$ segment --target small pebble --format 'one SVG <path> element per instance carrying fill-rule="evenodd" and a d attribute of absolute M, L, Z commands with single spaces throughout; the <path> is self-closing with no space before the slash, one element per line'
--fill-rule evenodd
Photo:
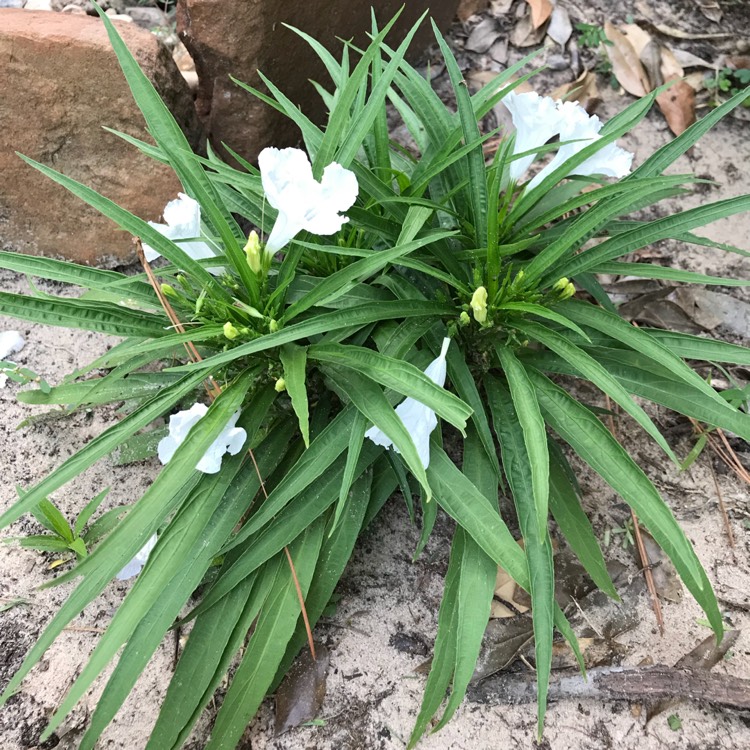
<path fill-rule="evenodd" d="M 743 53 L 750 51 L 750 40 L 749 40 L 743 38 L 738 40 L 736 44 L 737 50 L 738 52 Z"/>
<path fill-rule="evenodd" d="M 24 6 L 25 0 L 0 0 L 0 8 L 21 8 Z"/>
<path fill-rule="evenodd" d="M 37 10 L 52 11 L 51 0 L 27 0 L 25 4 L 24 8 L 28 10 Z"/>
<path fill-rule="evenodd" d="M 128 23 L 133 23 L 133 19 L 129 15 L 123 14 L 112 13 L 110 14 L 107 10 L 107 14 L 112 21 L 118 21 Z"/>
<path fill-rule="evenodd" d="M 548 57 L 546 61 L 546 65 L 552 70 L 557 71 L 565 70 L 570 66 L 570 62 L 565 56 L 558 54 L 553 54 Z"/>
<path fill-rule="evenodd" d="M 63 13 L 75 14 L 82 15 L 86 15 L 86 11 L 82 7 L 74 5 L 66 5 L 62 10 Z"/>

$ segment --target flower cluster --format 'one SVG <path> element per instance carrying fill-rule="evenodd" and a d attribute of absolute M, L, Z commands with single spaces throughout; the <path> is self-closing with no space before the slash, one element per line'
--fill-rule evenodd
<path fill-rule="evenodd" d="M 516 133 L 513 156 L 544 146 L 552 137 L 559 136 L 561 145 L 555 156 L 528 184 L 527 188 L 532 189 L 568 160 L 587 146 L 601 138 L 600 131 L 603 125 L 597 116 L 591 116 L 576 102 L 563 102 L 540 96 L 534 92 L 519 94 L 511 92 L 502 100 L 511 114 Z M 595 174 L 619 178 L 629 174 L 634 155 L 613 143 L 604 146 L 593 155 L 569 171 L 567 176 L 576 175 L 590 176 Z M 510 176 L 515 181 L 520 181 L 536 157 L 534 153 L 513 160 L 510 166 Z"/>

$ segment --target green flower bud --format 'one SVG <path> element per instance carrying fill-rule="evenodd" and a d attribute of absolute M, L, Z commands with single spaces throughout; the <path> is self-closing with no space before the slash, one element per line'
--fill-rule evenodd
<path fill-rule="evenodd" d="M 565 288 L 560 297 L 561 300 L 568 299 L 576 294 L 576 290 L 574 285 L 572 282 L 568 282 Z"/>
<path fill-rule="evenodd" d="M 276 392 L 280 393 L 286 390 L 286 386 L 284 378 L 278 378 L 276 382 L 274 387 Z"/>
<path fill-rule="evenodd" d="M 475 320 L 482 325 L 486 320 L 487 316 L 487 289 L 483 286 L 479 286 L 475 291 L 472 297 L 470 304 Z"/>
<path fill-rule="evenodd" d="M 161 292 L 166 296 L 171 297 L 175 297 L 177 296 L 176 292 L 172 286 L 163 282 L 160 286 Z"/>
<path fill-rule="evenodd" d="M 469 324 L 470 322 L 470 317 L 466 311 L 462 311 L 459 317 L 459 321 L 460 325 L 464 326 Z"/>
<path fill-rule="evenodd" d="M 553 285 L 552 290 L 558 293 L 563 293 L 569 283 L 569 279 L 565 277 L 562 277 Z"/>
<path fill-rule="evenodd" d="M 227 321 L 223 327 L 223 332 L 226 338 L 230 340 L 236 339 L 240 334 L 240 332 L 231 322 Z"/>
<path fill-rule="evenodd" d="M 275 319 L 271 319 L 269 323 L 269 331 L 272 333 L 278 331 L 279 327 L 277 322 Z"/>
<path fill-rule="evenodd" d="M 257 232 L 253 230 L 249 234 L 247 242 L 244 248 L 248 265 L 254 273 L 258 274 L 262 271 L 261 256 L 261 247 L 259 238 Z"/>

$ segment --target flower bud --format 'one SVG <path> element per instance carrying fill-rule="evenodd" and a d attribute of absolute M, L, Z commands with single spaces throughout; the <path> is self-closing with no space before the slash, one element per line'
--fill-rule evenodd
<path fill-rule="evenodd" d="M 469 324 L 470 322 L 470 318 L 467 312 L 466 311 L 462 311 L 459 317 L 459 321 L 460 325 L 464 326 Z"/>
<path fill-rule="evenodd" d="M 175 297 L 177 296 L 176 292 L 172 286 L 163 282 L 160 287 L 162 294 L 169 297 Z"/>
<path fill-rule="evenodd" d="M 286 386 L 284 378 L 282 377 L 283 378 L 278 378 L 276 382 L 274 387 L 276 392 L 280 393 L 286 390 Z"/>
<path fill-rule="evenodd" d="M 482 325 L 486 320 L 487 316 L 487 289 L 483 286 L 479 286 L 475 291 L 472 297 L 470 304 L 475 320 Z"/>
<path fill-rule="evenodd" d="M 269 331 L 272 333 L 278 331 L 279 327 L 277 322 L 275 319 L 271 319 L 269 323 Z"/>
<path fill-rule="evenodd" d="M 562 277 L 553 285 L 552 290 L 558 293 L 563 293 L 569 283 L 569 279 L 566 277 Z"/>
<path fill-rule="evenodd" d="M 261 246 L 257 232 L 254 230 L 249 233 L 247 242 L 244 248 L 248 265 L 254 273 L 258 274 L 262 271 L 261 258 Z"/>
<path fill-rule="evenodd" d="M 236 339 L 239 336 L 240 332 L 231 322 L 227 321 L 223 327 L 223 332 L 225 337 L 230 340 Z"/>
<path fill-rule="evenodd" d="M 561 300 L 569 299 L 571 297 L 575 295 L 576 291 L 574 284 L 572 282 L 568 282 L 560 297 Z"/>

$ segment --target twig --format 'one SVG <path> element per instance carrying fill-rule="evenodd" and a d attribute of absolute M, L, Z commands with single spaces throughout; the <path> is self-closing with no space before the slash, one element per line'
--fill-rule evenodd
<path fill-rule="evenodd" d="M 185 332 L 184 327 L 166 298 L 146 258 L 140 238 L 136 237 L 134 241 L 138 257 L 155 292 L 165 312 L 176 329 L 181 333 Z M 301 587 L 289 549 L 285 546 L 284 548 L 296 589 L 307 634 L 311 655 L 314 661 L 316 657 L 312 633 Z M 210 375 L 206 383 L 206 390 L 209 397 L 212 401 L 219 396 L 222 390 Z M 253 463 L 264 497 L 268 498 L 267 490 L 253 451 L 249 448 L 248 453 Z M 193 343 L 189 341 L 184 344 L 188 355 L 194 363 L 203 361 Z"/>
<path fill-rule="evenodd" d="M 653 576 L 651 564 L 642 537 L 637 516 L 634 510 L 630 508 L 631 517 L 633 522 L 633 531 L 644 577 L 651 599 L 653 609 L 661 637 L 663 637 L 665 633 L 664 621 L 661 606 Z M 612 414 L 608 414 L 608 418 L 610 431 L 615 438 L 618 439 L 616 428 Z M 609 396 L 605 394 L 607 409 L 612 412 L 612 405 Z"/>
<path fill-rule="evenodd" d="M 735 548 L 735 540 L 728 516 L 721 489 L 714 469 L 711 461 L 708 462 L 717 497 L 718 503 L 721 513 L 729 545 L 731 548 Z"/>
<path fill-rule="evenodd" d="M 549 688 L 549 700 L 575 699 L 651 701 L 667 699 L 686 699 L 702 704 L 708 703 L 734 710 L 750 710 L 750 680 L 699 670 L 662 666 L 644 667 L 601 667 L 588 670 L 586 680 L 576 671 L 567 670 L 552 673 Z M 471 689 L 471 697 L 482 702 L 518 704 L 536 700 L 536 674 L 520 673 L 502 673 L 488 679 Z"/>

